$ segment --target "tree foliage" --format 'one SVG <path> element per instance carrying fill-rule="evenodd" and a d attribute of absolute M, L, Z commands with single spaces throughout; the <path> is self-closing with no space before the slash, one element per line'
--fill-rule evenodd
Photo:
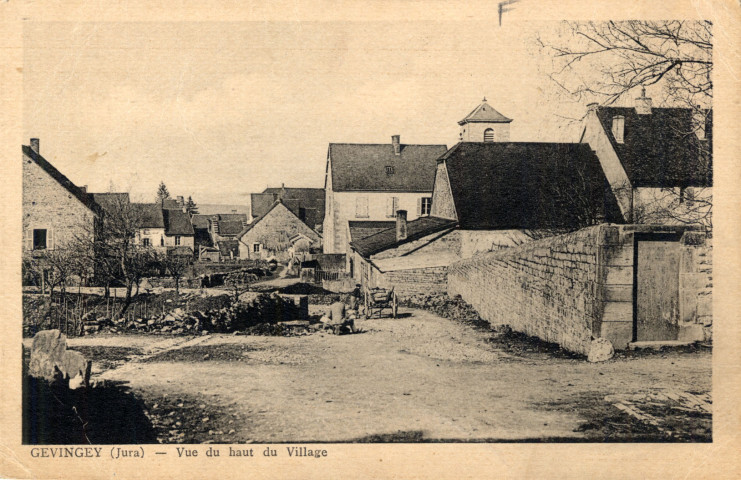
<path fill-rule="evenodd" d="M 158 188 L 157 193 L 157 202 L 161 204 L 163 201 L 170 198 L 170 194 L 166 186 L 163 181 L 161 181 Z"/>

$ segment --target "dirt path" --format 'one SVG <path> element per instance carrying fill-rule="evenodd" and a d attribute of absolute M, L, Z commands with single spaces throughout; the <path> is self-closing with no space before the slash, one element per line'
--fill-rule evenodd
<path fill-rule="evenodd" d="M 102 379 L 127 381 L 134 391 L 141 393 L 149 404 L 162 399 L 177 398 L 178 406 L 188 402 L 229 416 L 228 427 L 212 430 L 198 441 L 240 442 L 331 441 L 401 438 L 461 440 L 577 439 L 586 437 L 582 427 L 588 419 L 588 409 L 594 415 L 603 415 L 598 408 L 612 408 L 603 397 L 662 391 L 710 392 L 711 385 L 711 357 L 709 353 L 655 355 L 614 360 L 603 364 L 590 364 L 580 359 L 554 358 L 546 354 L 514 355 L 486 341 L 492 333 L 479 331 L 415 309 L 408 318 L 360 321 L 361 334 L 341 336 L 319 334 L 297 337 L 266 337 L 221 335 L 153 341 L 142 347 L 143 357 L 100 375 Z"/>

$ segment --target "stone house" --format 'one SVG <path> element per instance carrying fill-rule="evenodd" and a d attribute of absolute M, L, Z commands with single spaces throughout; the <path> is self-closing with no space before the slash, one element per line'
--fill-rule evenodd
<path fill-rule="evenodd" d="M 278 199 L 264 215 L 256 219 L 235 237 L 238 241 L 239 259 L 275 259 L 282 262 L 286 261 L 299 251 L 307 251 L 311 248 L 317 248 L 321 246 L 322 237 L 305 223 L 291 210 Z"/>
<path fill-rule="evenodd" d="M 32 138 L 29 145 L 22 145 L 22 202 L 23 218 L 22 225 L 24 254 L 31 254 L 68 245 L 78 237 L 93 237 L 103 211 L 91 195 L 87 194 L 85 187 L 78 187 L 58 170 L 39 153 L 39 139 Z"/>
<path fill-rule="evenodd" d="M 279 187 L 268 187 L 263 192 L 251 194 L 251 212 L 253 218 L 263 217 L 276 201 L 281 200 L 283 204 L 311 228 L 321 234 L 325 213 L 325 192 L 323 188 L 294 188 L 283 186 Z"/>
<path fill-rule="evenodd" d="M 655 108 L 643 90 L 634 107 L 601 107 L 592 103 L 585 118 L 581 141 L 588 143 L 596 153 L 618 200 L 623 217 L 626 222 L 646 224 L 702 224 L 707 228 L 712 228 L 712 110 L 681 108 Z"/>
<path fill-rule="evenodd" d="M 215 213 L 210 215 L 196 214 L 191 217 L 191 222 L 194 230 L 195 248 L 199 258 L 203 255 L 211 260 L 216 259 L 233 259 L 238 257 L 238 244 L 237 235 L 245 229 L 249 223 L 247 214 L 231 213 Z"/>
<path fill-rule="evenodd" d="M 604 222 L 621 220 L 619 209 L 593 151 L 585 144 L 490 142 L 461 142 L 449 150 L 438 161 L 430 216 L 407 222 L 403 211 L 398 212 L 396 226 L 351 243 L 351 270 L 356 281 L 369 286 L 395 286 L 400 294 L 439 293 L 446 291 L 446 272 L 450 264 L 479 253 L 520 245 L 539 238 Z"/>
<path fill-rule="evenodd" d="M 436 159 L 446 151 L 446 145 L 414 145 L 402 144 L 399 135 L 393 135 L 391 144 L 353 144 L 333 143 L 329 145 L 325 177 L 326 211 L 323 225 L 324 253 L 347 253 L 350 239 L 349 221 L 387 221 L 395 219 L 396 210 L 408 210 L 409 221 L 429 214 Z"/>
<path fill-rule="evenodd" d="M 182 210 L 162 208 L 161 204 L 153 203 L 131 203 L 132 207 L 136 210 L 141 222 L 136 236 L 136 243 L 143 246 L 152 247 L 157 251 L 184 256 L 188 252 L 192 257 L 194 249 L 194 232 L 189 215 Z"/>

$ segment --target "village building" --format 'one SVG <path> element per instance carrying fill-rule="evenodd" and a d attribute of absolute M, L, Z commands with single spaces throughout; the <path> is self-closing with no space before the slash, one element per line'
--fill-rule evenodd
<path fill-rule="evenodd" d="M 505 142 L 509 141 L 510 135 L 510 124 L 513 120 L 504 116 L 489 105 L 484 97 L 482 103 L 458 123 L 460 127 L 459 137 L 461 142 Z"/>
<path fill-rule="evenodd" d="M 138 217 L 140 223 L 135 240 L 137 244 L 146 247 L 151 247 L 160 252 L 180 256 L 193 256 L 194 248 L 194 231 L 188 213 L 178 209 L 167 209 L 156 203 L 132 203 L 132 208 Z"/>
<path fill-rule="evenodd" d="M 29 145 L 22 145 L 23 162 L 22 173 L 22 202 L 23 218 L 22 225 L 24 254 L 44 251 L 68 246 L 78 238 L 92 238 L 95 234 L 97 223 L 102 213 L 101 208 L 87 192 L 85 187 L 78 187 L 42 156 L 39 151 L 39 139 L 32 138 Z"/>
<path fill-rule="evenodd" d="M 617 203 L 609 188 L 598 159 L 588 144 L 516 142 L 508 142 L 510 120 L 498 113 L 484 102 L 460 123 L 469 134 L 469 124 L 475 123 L 482 135 L 475 135 L 475 141 L 459 142 L 437 160 L 430 216 L 409 221 L 404 210 L 397 212 L 395 225 L 365 238 L 353 239 L 349 261 L 351 273 L 355 280 L 369 287 L 394 286 L 399 294 L 440 293 L 447 291 L 447 267 L 453 263 L 476 254 L 519 245 L 540 238 L 604 222 L 623 222 Z M 496 126 L 494 138 L 482 133 Z M 470 122 L 471 118 L 488 121 Z"/>
<path fill-rule="evenodd" d="M 263 217 L 278 199 L 301 220 L 314 230 L 321 234 L 325 213 L 325 192 L 323 188 L 295 188 L 282 185 L 279 187 L 268 187 L 263 192 L 251 194 L 251 208 L 252 218 Z"/>
<path fill-rule="evenodd" d="M 195 249 L 199 258 L 207 259 L 214 261 L 237 258 L 239 250 L 237 235 L 246 228 L 249 223 L 247 214 L 231 213 L 216 213 L 211 215 L 196 214 L 191 217 L 194 233 Z"/>
<path fill-rule="evenodd" d="M 329 145 L 325 178 L 326 208 L 323 227 L 324 253 L 346 253 L 351 240 L 350 223 L 367 222 L 393 221 L 398 210 L 408 210 L 408 221 L 430 214 L 436 159 L 446 151 L 446 145 L 424 145 L 402 144 L 399 135 L 393 135 L 391 144 L 355 144 L 333 143 Z"/>
<path fill-rule="evenodd" d="M 312 248 L 317 248 L 321 246 L 322 237 L 304 222 L 279 199 L 261 217 L 257 218 L 237 235 L 239 254 L 239 259 L 275 259 L 280 262 L 285 262 L 299 252 L 307 252 Z"/>
<path fill-rule="evenodd" d="M 589 144 L 596 153 L 619 202 L 623 217 L 626 222 L 645 224 L 703 224 L 707 229 L 712 227 L 712 110 L 683 108 L 653 108 L 651 98 L 647 98 L 644 89 L 640 97 L 636 98 L 634 107 L 601 107 L 591 103 L 585 120 L 581 141 Z"/>

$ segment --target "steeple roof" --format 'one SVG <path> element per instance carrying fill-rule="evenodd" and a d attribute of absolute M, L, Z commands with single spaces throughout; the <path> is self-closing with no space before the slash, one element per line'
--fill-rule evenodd
<path fill-rule="evenodd" d="M 506 117 L 497 111 L 488 104 L 484 96 L 482 103 L 478 106 L 462 120 L 458 122 L 460 126 L 467 123 L 509 123 L 513 120 Z"/>

